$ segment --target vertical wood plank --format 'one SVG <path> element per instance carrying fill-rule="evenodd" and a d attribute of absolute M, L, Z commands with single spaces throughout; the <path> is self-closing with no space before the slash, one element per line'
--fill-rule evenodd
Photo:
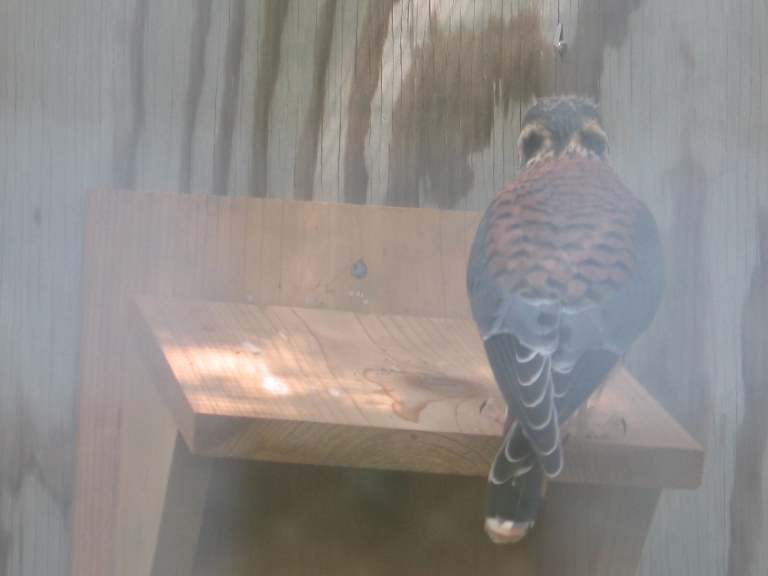
<path fill-rule="evenodd" d="M 327 305 L 329 253 L 329 205 L 323 203 L 313 204 L 305 202 L 290 202 L 284 204 L 282 213 L 280 283 L 281 281 L 280 302 L 284 304 L 314 307 Z"/>
<path fill-rule="evenodd" d="M 442 293 L 440 273 L 440 217 L 438 211 L 426 210 L 417 214 L 406 209 L 390 208 L 364 212 L 363 220 L 363 248 L 370 277 L 367 295 L 371 312 L 396 310 L 400 313 L 434 316 L 444 315 L 444 300 L 434 295 Z M 392 273 L 399 275 L 396 282 L 386 276 Z"/>
<path fill-rule="evenodd" d="M 120 413 L 121 421 L 117 490 L 114 571 L 115 576 L 149 576 L 151 572 L 172 463 L 178 433 L 174 422 L 152 378 L 129 342 L 124 381 L 128 384 L 122 388 Z"/>
<path fill-rule="evenodd" d="M 363 216 L 358 207 L 345 204 L 330 204 L 329 231 L 330 245 L 328 281 L 328 303 L 330 308 L 362 312 L 368 309 L 365 295 L 371 280 L 367 272 L 366 256 L 363 251 Z M 360 261 L 366 268 L 364 277 L 356 277 L 351 274 L 351 266 Z M 358 271 L 358 276 L 363 272 Z"/>
<path fill-rule="evenodd" d="M 550 484 L 538 525 L 530 535 L 536 541 L 538 566 L 536 572 L 537 576 L 635 576 L 643 547 L 659 496 L 660 489 L 567 484 Z"/>
<path fill-rule="evenodd" d="M 279 287 L 280 303 L 286 304 L 302 297 L 301 286 L 302 270 L 304 264 L 300 258 L 304 232 L 304 224 L 301 219 L 302 213 L 300 203 L 284 203 L 281 214 L 280 243 Z"/>
<path fill-rule="evenodd" d="M 246 203 L 244 209 L 245 215 L 243 275 L 243 292 L 246 302 L 255 303 L 262 301 L 262 280 L 266 272 L 266 266 L 262 263 L 266 252 L 262 236 L 265 229 L 264 215 L 265 211 L 264 201 L 259 200 Z"/>
<path fill-rule="evenodd" d="M 108 302 L 104 302 L 104 294 L 114 290 L 110 263 L 120 259 L 121 248 L 127 239 L 118 216 L 118 196 L 92 193 L 88 197 L 90 207 L 86 214 L 84 241 L 85 278 L 83 288 L 82 350 L 80 374 L 81 399 L 79 410 L 78 448 L 73 499 L 71 571 L 76 574 L 111 573 L 111 560 L 114 556 L 113 539 L 114 522 L 109 507 L 115 496 L 115 457 L 117 446 L 117 402 L 107 396 L 111 390 L 103 391 L 97 383 L 110 382 L 109 361 L 114 361 L 116 350 L 110 346 L 108 325 L 111 318 Z M 105 537 L 88 537 L 93 526 L 99 526 Z M 94 246 L 102 246 L 101 250 L 90 250 Z M 99 494 L 99 499 L 93 499 L 92 494 Z"/>
<path fill-rule="evenodd" d="M 246 222 L 248 214 L 248 204 L 244 199 L 236 198 L 230 198 L 230 212 L 229 263 L 230 276 L 229 283 L 229 299 L 236 301 L 246 301 L 245 277 L 246 271 L 251 265 L 246 262 Z"/>
<path fill-rule="evenodd" d="M 330 254 L 330 204 L 320 203 L 321 208 L 307 204 L 303 207 L 308 211 L 305 221 L 306 230 L 305 247 L 303 258 L 305 263 L 302 278 L 302 283 L 304 295 L 304 305 L 308 307 L 327 307 L 328 301 Z"/>
<path fill-rule="evenodd" d="M 464 228 L 467 224 L 464 212 L 452 211 L 442 211 L 440 215 L 441 269 L 443 282 L 444 305 L 445 315 L 451 317 L 470 318 L 469 302 L 466 287 L 466 262 L 468 258 L 469 250 L 466 240 L 467 234 Z"/>
<path fill-rule="evenodd" d="M 190 295 L 204 295 L 208 289 L 207 284 L 210 280 L 206 263 L 206 254 L 208 242 L 209 216 L 208 205 L 208 196 L 200 195 L 190 195 L 196 208 L 195 212 L 196 218 L 193 229 L 194 233 L 190 236 L 191 248 L 190 260 L 188 265 L 194 272 L 194 282 L 190 287 Z"/>
<path fill-rule="evenodd" d="M 136 576 L 146 575 L 189 574 L 192 568 L 204 506 L 211 463 L 209 459 L 194 457 L 189 453 L 153 377 L 147 370 L 135 347 L 129 344 L 124 387 L 121 396 L 121 420 L 117 498 L 115 513 L 116 524 L 114 574 Z"/>
<path fill-rule="evenodd" d="M 176 224 L 175 230 L 171 231 L 174 241 L 172 271 L 174 281 L 173 296 L 188 296 L 194 293 L 196 284 L 200 281 L 195 265 L 190 265 L 195 262 L 195 250 L 197 243 L 198 229 L 197 225 L 200 200 L 205 198 L 198 196 L 192 196 L 190 201 L 177 203 L 174 210 L 174 220 Z"/>
<path fill-rule="evenodd" d="M 218 210 L 219 204 L 216 197 L 209 196 L 205 196 L 202 215 L 205 228 L 201 249 L 204 253 L 202 281 L 203 293 L 206 297 L 215 299 L 217 290 L 220 286 L 219 278 L 216 273 L 218 250 L 217 242 L 218 236 Z"/>
<path fill-rule="evenodd" d="M 739 427 L 735 448 L 734 471 L 734 481 L 730 496 L 730 542 L 728 554 L 728 576 L 756 573 L 760 562 L 761 541 L 764 533 L 763 495 L 765 491 L 762 481 L 766 447 L 768 440 L 768 423 L 764 418 L 768 405 L 768 208 L 762 208 L 758 216 L 760 251 L 759 265 L 753 272 L 751 286 L 743 304 L 741 341 L 742 349 L 742 376 L 744 381 L 745 413 Z"/>
<path fill-rule="evenodd" d="M 215 241 L 215 265 L 212 276 L 214 281 L 210 298 L 218 300 L 232 300 L 232 287 L 231 250 L 232 216 L 232 198 L 226 197 L 214 206 L 217 212 Z M 209 196 L 209 201 L 213 200 L 214 196 Z M 213 204 L 209 204 L 210 208 L 214 210 Z"/>
<path fill-rule="evenodd" d="M 212 463 L 210 459 L 193 456 L 189 451 L 183 438 L 177 433 L 163 506 L 151 574 L 158 576 L 191 574 L 198 544 Z M 131 572 L 132 576 L 139 573 Z"/>
<path fill-rule="evenodd" d="M 263 226 L 261 232 L 261 263 L 262 267 L 261 290 L 261 299 L 258 303 L 269 304 L 281 303 L 281 279 L 283 275 L 282 247 L 283 233 L 283 214 L 284 204 L 278 201 L 270 200 L 264 200 Z"/>

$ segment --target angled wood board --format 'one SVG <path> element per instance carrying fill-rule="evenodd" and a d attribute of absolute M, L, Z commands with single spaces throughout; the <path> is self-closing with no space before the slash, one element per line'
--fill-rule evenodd
<path fill-rule="evenodd" d="M 144 355 L 153 369 L 180 429 L 193 453 L 296 463 L 324 464 L 476 475 L 485 475 L 499 445 L 505 408 L 492 377 L 481 342 L 471 320 L 349 312 L 281 306 L 264 306 L 142 296 L 135 298 L 132 322 Z M 617 367 L 604 387 L 578 416 L 567 423 L 566 468 L 560 480 L 648 487 L 693 487 L 699 484 L 704 451 L 622 367 Z"/>

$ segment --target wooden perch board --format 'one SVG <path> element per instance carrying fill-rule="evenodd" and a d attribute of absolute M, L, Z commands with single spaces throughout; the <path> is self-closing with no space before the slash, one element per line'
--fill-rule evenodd
<path fill-rule="evenodd" d="M 464 278 L 468 254 L 481 213 L 125 191 L 93 191 L 87 194 L 84 232 L 82 341 L 78 395 L 78 448 L 72 509 L 71 574 L 116 574 L 116 559 L 134 556 L 132 544 L 146 543 L 144 560 L 157 534 L 156 560 L 167 552 L 178 565 L 183 559 L 170 518 L 183 518 L 187 534 L 202 502 L 186 499 L 202 485 L 202 476 L 172 487 L 170 478 L 189 475 L 172 434 L 165 443 L 142 441 L 159 411 L 166 425 L 179 428 L 192 453 L 412 470 L 453 471 L 477 478 L 411 474 L 420 487 L 411 496 L 420 502 L 450 502 L 477 537 L 469 540 L 463 527 L 447 546 L 481 573 L 504 572 L 531 573 L 535 550 L 541 550 L 549 575 L 595 573 L 594 566 L 611 564 L 599 574 L 634 574 L 660 487 L 695 487 L 699 482 L 703 452 L 625 371 L 616 374 L 592 409 L 571 430 L 562 482 L 550 487 L 539 526 L 541 535 L 513 550 L 491 547 L 481 530 L 483 479 L 499 441 L 501 406 L 493 401 L 480 412 L 478 390 L 498 400 L 470 314 Z M 284 394 L 279 398 L 305 420 L 289 419 L 287 411 L 266 417 L 255 415 L 252 395 L 265 381 L 254 376 L 254 360 L 260 357 L 273 374 L 281 368 L 280 383 L 297 381 L 301 395 Z M 398 537 L 397 554 L 421 562 L 415 573 L 440 573 L 448 559 L 423 541 L 422 511 L 409 505 L 414 530 Z M 131 458 L 159 462 L 168 482 L 164 518 L 159 527 L 145 490 L 160 494 L 158 467 L 132 466 Z M 325 551 L 331 541 L 349 545 L 349 532 L 328 535 L 326 519 L 315 543 Z M 295 468 L 271 462 L 260 467 L 301 479 L 302 485 L 320 489 Z M 388 326 L 411 330 L 433 330 L 429 340 L 386 336 Z M 294 498 L 296 486 L 287 476 L 267 498 Z M 412 380 L 380 362 L 383 348 L 417 379 Z M 267 538 L 261 546 L 245 545 L 250 553 L 284 559 Z M 378 416 L 351 403 L 355 391 L 382 409 Z M 437 391 L 417 384 L 461 380 L 464 398 L 445 384 Z M 552 546 L 590 551 L 586 554 L 551 557 Z M 380 329 L 360 337 L 361 329 L 343 326 L 366 323 Z M 363 279 L 350 273 L 357 261 L 368 267 Z M 618 571 L 616 549 L 633 557 Z M 152 400 L 142 391 L 159 383 L 160 396 Z M 262 534 L 271 534 L 276 524 L 264 521 Z M 323 468 L 342 479 L 344 471 Z M 463 361 L 444 360 L 448 352 Z M 391 554 L 383 563 L 391 573 Z M 461 548 L 471 541 L 476 552 Z M 124 567 L 133 576 L 133 560 Z M 231 527 L 211 528 L 217 534 Z M 311 410 L 323 418 L 309 419 Z"/>
<path fill-rule="evenodd" d="M 494 382 L 476 328 L 471 320 L 378 314 L 142 296 L 135 299 L 131 320 L 140 350 L 158 382 L 180 430 L 194 454 L 300 463 L 337 465 L 485 476 L 499 443 L 505 407 Z M 621 366 L 616 368 L 605 386 L 574 421 L 567 423 L 566 468 L 558 480 L 643 487 L 692 488 L 700 483 L 704 451 Z"/>

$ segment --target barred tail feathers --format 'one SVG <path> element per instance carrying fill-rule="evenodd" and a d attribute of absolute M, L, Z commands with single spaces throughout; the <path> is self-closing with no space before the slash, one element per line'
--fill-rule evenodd
<path fill-rule="evenodd" d="M 534 524 L 538 516 L 541 503 L 544 478 L 543 471 L 530 444 L 522 432 L 522 427 L 514 423 L 508 434 L 505 442 L 498 451 L 489 475 L 486 491 L 486 516 L 485 529 L 492 541 L 499 544 L 516 542 L 522 538 Z M 513 457 L 522 456 L 518 461 L 509 460 L 507 451 L 511 452 Z"/>
<path fill-rule="evenodd" d="M 510 411 L 520 425 L 521 431 L 535 452 L 544 472 L 549 476 L 556 476 L 561 471 L 563 463 L 557 412 L 555 404 L 551 359 L 549 355 L 538 353 L 523 345 L 512 334 L 502 333 L 488 338 L 485 342 L 485 347 L 493 373 Z M 512 446 L 509 441 L 513 437 L 508 433 L 504 446 Z"/>

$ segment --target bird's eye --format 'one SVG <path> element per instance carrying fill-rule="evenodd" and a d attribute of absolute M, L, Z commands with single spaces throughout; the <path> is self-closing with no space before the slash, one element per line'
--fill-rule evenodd
<path fill-rule="evenodd" d="M 524 138 L 522 144 L 522 153 L 524 158 L 529 159 L 535 155 L 540 149 L 543 143 L 543 138 L 540 133 L 533 131 Z"/>
<path fill-rule="evenodd" d="M 580 132 L 580 141 L 582 146 L 598 155 L 602 155 L 605 151 L 606 143 L 604 136 L 593 130 L 584 130 Z"/>

